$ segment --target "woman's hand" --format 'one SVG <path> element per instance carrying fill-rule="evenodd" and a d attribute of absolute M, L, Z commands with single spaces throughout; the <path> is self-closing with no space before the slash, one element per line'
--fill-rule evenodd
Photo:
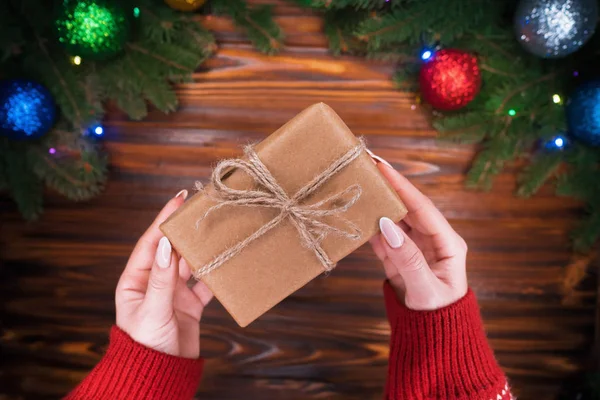
<path fill-rule="evenodd" d="M 204 308 L 212 298 L 212 292 L 201 282 L 195 283 L 191 288 L 186 284 L 192 274 L 186 262 L 173 251 L 167 238 L 162 235 L 159 225 L 182 204 L 187 196 L 185 189 L 168 202 L 151 225 L 138 241 L 130 257 L 116 289 L 116 324 L 137 342 L 155 350 L 172 355 L 187 358 L 198 358 L 200 351 L 199 323 Z"/>
<path fill-rule="evenodd" d="M 454 303 L 467 293 L 466 262 L 467 246 L 464 240 L 456 233 L 442 214 L 431 201 L 386 162 L 375 155 L 378 167 L 406 205 L 408 213 L 404 220 L 397 224 L 388 218 L 381 218 L 380 223 L 381 233 L 374 236 L 370 241 L 377 256 L 383 262 L 386 274 L 399 299 L 410 309 L 419 310 L 435 310 Z"/>

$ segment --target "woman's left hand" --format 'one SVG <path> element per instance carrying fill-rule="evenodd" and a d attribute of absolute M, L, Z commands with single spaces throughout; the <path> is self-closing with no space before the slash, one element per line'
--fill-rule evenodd
<path fill-rule="evenodd" d="M 168 202 L 151 225 L 138 241 L 120 278 L 116 291 L 116 324 L 137 342 L 152 349 L 175 356 L 198 359 L 200 351 L 200 321 L 204 308 L 212 298 L 212 292 L 201 282 L 196 282 L 191 288 L 186 284 L 192 274 L 186 262 L 173 251 L 167 238 L 162 235 L 159 225 L 184 202 L 188 191 L 182 191 Z"/>

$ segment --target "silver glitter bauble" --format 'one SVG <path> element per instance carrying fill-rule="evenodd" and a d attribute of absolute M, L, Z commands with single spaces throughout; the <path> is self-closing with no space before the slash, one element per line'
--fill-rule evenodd
<path fill-rule="evenodd" d="M 515 28 L 518 41 L 530 52 L 543 58 L 560 58 L 577 51 L 593 35 L 598 19 L 598 7 L 597 0 L 521 0 L 515 15 Z"/>

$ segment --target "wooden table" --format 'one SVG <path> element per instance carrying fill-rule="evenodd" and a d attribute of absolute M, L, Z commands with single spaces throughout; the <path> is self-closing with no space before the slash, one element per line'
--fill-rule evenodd
<path fill-rule="evenodd" d="M 111 156 L 109 185 L 103 194 L 90 202 L 75 204 L 49 193 L 45 215 L 36 224 L 23 222 L 6 196 L 0 199 L 0 232 L 2 320 L 0 399 L 55 399 L 66 393 L 96 364 L 106 346 L 108 329 L 114 320 L 114 287 L 134 243 L 166 200 L 199 178 L 206 178 L 217 160 L 239 154 L 239 145 L 263 138 L 308 105 L 322 100 L 334 108 L 356 134 L 365 135 L 372 150 L 390 161 L 430 197 L 469 244 L 469 282 L 479 296 L 489 338 L 520 399 L 552 399 L 563 379 L 579 370 L 592 343 L 596 296 L 593 284 L 582 283 L 565 304 L 562 292 L 564 268 L 571 258 L 567 234 L 579 212 L 577 203 L 553 196 L 549 187 L 530 200 L 514 198 L 515 181 L 512 167 L 497 178 L 492 193 L 469 192 L 463 187 L 464 175 L 477 148 L 438 143 L 423 110 L 414 107 L 413 94 L 396 91 L 389 80 L 394 66 L 347 57 L 335 58 L 328 54 L 320 17 L 279 2 L 276 18 L 286 31 L 286 50 L 274 57 L 257 54 L 227 20 L 210 16 L 205 22 L 215 30 L 221 46 L 216 55 L 194 75 L 194 82 L 177 87 L 182 107 L 170 116 L 153 111 L 144 122 L 132 122 L 112 108 L 106 126 L 106 146 Z M 386 372 L 389 332 L 382 301 L 382 269 L 367 245 L 343 261 L 329 278 L 318 278 L 246 329 L 240 329 L 216 301 L 209 306 L 202 323 L 202 353 L 208 360 L 199 399 L 381 399 Z"/>

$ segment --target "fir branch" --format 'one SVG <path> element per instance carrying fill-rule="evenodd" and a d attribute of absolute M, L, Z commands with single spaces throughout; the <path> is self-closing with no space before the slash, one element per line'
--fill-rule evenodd
<path fill-rule="evenodd" d="M 476 157 L 467 176 L 466 185 L 471 188 L 490 190 L 492 186 L 492 180 L 494 176 L 500 173 L 505 163 L 514 157 L 514 151 L 518 138 L 506 134 L 513 120 L 509 117 L 505 117 L 504 124 L 500 124 L 500 129 L 498 133 L 490 133 L 491 138 L 484 143 L 484 148 Z"/>
<path fill-rule="evenodd" d="M 266 5 L 249 8 L 247 4 L 244 0 L 215 0 L 211 3 L 215 12 L 222 12 L 231 16 L 236 25 L 244 30 L 256 48 L 265 53 L 270 54 L 278 52 L 283 47 L 283 32 L 273 19 L 271 5 Z"/>
<path fill-rule="evenodd" d="M 140 86 L 146 98 L 149 98 L 155 104 L 157 104 L 157 108 L 166 113 L 175 109 L 177 104 L 177 97 L 174 98 L 174 104 L 170 104 L 159 99 L 160 96 L 149 96 L 149 93 L 154 93 L 153 86 L 158 84 L 158 80 L 151 78 L 140 69 L 136 64 L 132 57 L 127 57 L 126 60 L 131 70 L 138 74 L 138 78 L 140 82 L 146 82 L 148 85 L 141 84 Z"/>
<path fill-rule="evenodd" d="M 564 277 L 562 281 L 561 293 L 563 296 L 561 303 L 564 305 L 573 305 L 577 299 L 576 292 L 577 288 L 588 274 L 589 269 L 593 264 L 597 258 L 597 251 L 591 251 L 587 254 L 574 254 L 568 265 L 564 268 Z"/>
<path fill-rule="evenodd" d="M 123 90 L 115 99 L 117 106 L 129 116 L 133 120 L 140 120 L 146 117 L 148 112 L 146 104 L 143 97 L 141 97 L 139 93 L 128 90 Z"/>
<path fill-rule="evenodd" d="M 212 53 L 216 48 L 213 36 L 199 24 L 185 14 L 177 13 L 170 9 L 162 8 L 154 10 L 149 6 L 141 7 L 142 23 L 142 29 L 147 39 L 159 43 L 176 43 L 180 46 L 184 46 L 190 39 L 193 46 L 186 46 L 196 51 L 200 48 L 203 56 Z"/>
<path fill-rule="evenodd" d="M 512 54 L 507 51 L 503 48 L 495 43 L 487 37 L 481 34 L 475 34 L 474 36 L 478 41 L 483 42 L 490 48 L 495 50 L 496 52 L 501 54 L 509 60 L 514 58 L 514 54 Z"/>
<path fill-rule="evenodd" d="M 3 1 L 5 2 L 0 2 L 0 62 L 6 62 L 9 58 L 13 57 L 21 52 L 25 41 L 23 27 L 17 23 L 18 19 L 10 6 L 9 2 Z"/>
<path fill-rule="evenodd" d="M 158 54 L 156 54 L 137 44 L 129 42 L 125 46 L 132 50 L 143 54 L 147 56 L 155 59 L 163 63 L 185 72 L 188 73 L 192 73 L 193 69 L 188 68 L 180 64 L 170 60 Z"/>
<path fill-rule="evenodd" d="M 471 112 L 436 119 L 433 123 L 434 128 L 439 131 L 441 139 L 446 139 L 461 143 L 474 143 L 482 141 L 486 136 L 486 128 L 489 124 L 488 117 L 484 114 L 476 112 Z"/>
<path fill-rule="evenodd" d="M 383 26 L 373 30 L 368 30 L 364 31 L 364 27 L 362 33 L 357 34 L 357 38 L 362 41 L 366 42 L 370 42 L 374 38 L 402 29 L 407 27 L 408 23 L 418 18 L 422 14 L 416 14 L 408 18 L 397 21 L 392 24 L 387 25 L 382 23 Z M 380 46 L 375 46 L 376 48 Z"/>
<path fill-rule="evenodd" d="M 325 34 L 327 35 L 331 52 L 335 55 L 338 55 L 349 50 L 349 46 L 345 37 L 345 33 L 342 32 L 342 27 L 331 22 L 332 23 L 326 23 L 325 28 Z"/>
<path fill-rule="evenodd" d="M 56 161 L 52 159 L 43 152 L 38 151 L 36 156 L 43 160 L 47 167 L 51 169 L 54 174 L 60 179 L 64 180 L 71 186 L 78 188 L 85 188 L 89 186 L 89 184 L 85 182 L 70 175 L 65 169 L 60 167 Z M 45 178 L 50 175 L 50 173 L 44 172 L 39 174 L 42 176 L 40 177 Z"/>
<path fill-rule="evenodd" d="M 496 114 L 501 114 L 503 111 L 506 105 L 514 96 L 523 92 L 527 89 L 531 87 L 552 79 L 556 77 L 557 73 L 553 72 L 555 73 L 550 73 L 543 76 L 533 81 L 524 84 L 516 88 L 507 94 L 502 101 L 500 105 L 496 110 Z"/>
<path fill-rule="evenodd" d="M 202 50 L 203 56 L 209 55 L 216 51 L 217 47 L 214 38 L 209 31 L 203 29 L 198 23 L 192 22 L 194 28 L 190 27 L 189 20 L 181 18 L 180 21 L 183 22 L 183 29 L 188 36 L 194 39 L 195 48 L 198 48 L 198 45 Z"/>
<path fill-rule="evenodd" d="M 559 153 L 550 154 L 542 153 L 537 156 L 524 170 L 520 175 L 518 180 L 519 186 L 516 194 L 522 197 L 529 197 L 536 193 L 550 177 L 556 173 L 562 161 L 562 155 Z"/>
<path fill-rule="evenodd" d="M 279 50 L 280 42 L 264 28 L 261 26 L 247 14 L 242 19 L 251 27 L 262 34 L 266 38 L 268 38 L 270 48 L 274 51 Z"/>
<path fill-rule="evenodd" d="M 354 36 L 354 32 L 362 21 L 367 17 L 367 13 L 355 10 L 336 9 L 325 11 L 324 18 L 325 33 L 328 38 L 329 48 L 334 55 L 338 55 L 344 52 L 349 52 L 356 49 L 357 50 L 361 47 L 357 42 Z"/>
<path fill-rule="evenodd" d="M 36 33 L 35 35 L 36 41 L 39 48 L 45 56 L 63 90 L 65 95 L 68 100 L 75 115 L 74 121 L 77 125 L 81 126 L 83 122 L 82 113 L 77 102 L 76 102 L 70 87 L 67 84 L 61 72 L 57 67 L 49 53 L 42 39 Z"/>
<path fill-rule="evenodd" d="M 593 209 L 581 222 L 574 230 L 571 235 L 571 236 L 575 250 L 584 253 L 590 251 L 594 245 L 600 238 L 600 207 L 596 206 L 597 208 Z"/>
<path fill-rule="evenodd" d="M 49 155 L 43 148 L 31 148 L 28 153 L 34 173 L 50 187 L 72 200 L 85 200 L 93 197 L 99 193 L 103 188 L 106 176 L 106 157 L 99 155 L 96 149 L 84 143 L 81 148 L 62 150 L 53 155 Z"/>
<path fill-rule="evenodd" d="M 30 220 L 38 218 L 42 211 L 43 191 L 43 187 L 38 177 L 32 172 L 27 155 L 28 148 L 26 142 L 12 142 L 6 138 L 0 138 L 0 159 L 1 169 L 5 177 L 9 193 L 17 205 L 18 209 L 25 219 Z"/>
<path fill-rule="evenodd" d="M 600 152 L 594 150 L 583 146 L 578 145 L 565 155 L 568 167 L 565 173 L 561 174 L 558 178 L 556 193 L 561 196 L 567 196 L 576 198 L 582 200 L 588 200 L 589 203 L 594 204 L 594 199 L 600 205 L 600 185 L 598 185 L 598 176 L 600 173 Z"/>
<path fill-rule="evenodd" d="M 342 9 L 347 8 L 353 10 L 378 9 L 385 5 L 388 2 L 385 0 L 292 0 L 301 6 L 314 8 L 337 9 Z"/>
<path fill-rule="evenodd" d="M 518 77 L 518 75 L 501 71 L 488 65 L 484 63 L 479 63 L 479 67 L 480 69 L 491 73 L 508 77 Z"/>

